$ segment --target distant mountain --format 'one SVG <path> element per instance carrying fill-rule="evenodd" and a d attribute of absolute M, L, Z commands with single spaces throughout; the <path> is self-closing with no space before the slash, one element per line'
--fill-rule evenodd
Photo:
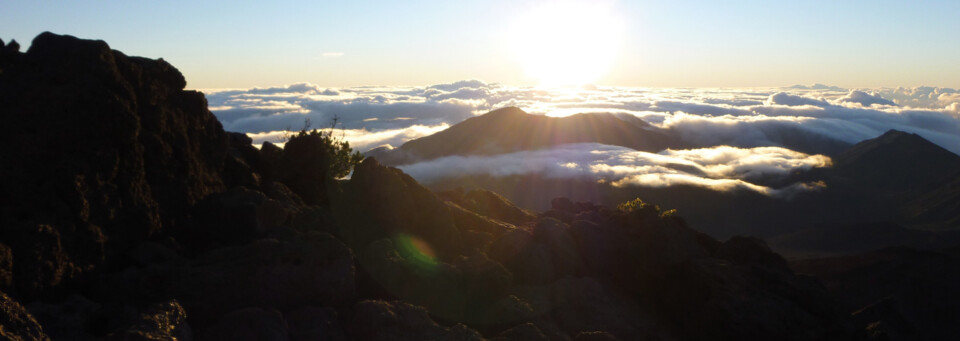
<path fill-rule="evenodd" d="M 740 237 L 721 242 L 695 230 L 677 214 L 637 200 L 617 209 L 553 199 L 550 212 L 539 214 L 521 209 L 496 193 L 477 191 L 437 195 L 397 168 L 387 167 L 370 157 L 354 167 L 350 180 L 339 180 L 327 171 L 335 147 L 317 134 L 298 134 L 280 148 L 267 142 L 258 150 L 244 134 L 225 132 L 207 108 L 203 93 L 186 90 L 183 75 L 167 62 L 126 56 L 102 42 L 44 33 L 35 39 L 27 53 L 0 41 L 0 120 L 8 130 L 0 138 L 0 255 L 0 340 L 488 340 L 850 340 L 858 329 L 813 278 L 795 275 L 760 239 Z M 530 118 L 507 119 L 521 127 L 495 126 L 519 142 L 501 148 L 528 147 L 562 136 L 545 133 L 528 146 L 520 135 L 542 134 L 521 129 L 557 125 L 560 133 L 577 124 L 596 124 L 598 131 L 611 134 L 613 116 L 582 117 L 564 120 L 537 118 L 539 124 L 522 123 Z M 615 124 L 643 128 L 638 121 Z"/>
<path fill-rule="evenodd" d="M 919 228 L 928 229 L 949 229 L 960 228 L 960 169 L 948 180 L 938 183 L 933 189 L 920 195 L 913 199 L 904 207 L 903 212 L 909 218 L 908 223 Z"/>
<path fill-rule="evenodd" d="M 570 143 L 597 143 L 627 147 L 642 151 L 657 152 L 670 147 L 676 148 L 684 146 L 678 139 L 636 117 L 606 113 L 580 114 L 564 117 L 554 117 L 528 114 L 515 106 L 492 111 L 486 114 L 468 119 L 436 134 L 410 141 L 395 149 L 389 150 L 379 149 L 366 153 L 387 164 L 396 165 L 454 155 L 488 155 L 545 148 Z"/>
<path fill-rule="evenodd" d="M 873 187 L 871 190 L 902 192 L 931 190 L 930 186 L 946 180 L 960 168 L 960 156 L 953 153 L 915 134 L 891 130 L 878 137 L 860 142 L 834 158 L 834 166 L 831 172 L 837 176 L 854 180 L 862 185 Z"/>

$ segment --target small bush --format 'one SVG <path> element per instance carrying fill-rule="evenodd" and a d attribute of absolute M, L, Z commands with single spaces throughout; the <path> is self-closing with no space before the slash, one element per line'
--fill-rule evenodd
<path fill-rule="evenodd" d="M 287 140 L 280 157 L 278 171 L 279 180 L 285 184 L 310 204 L 322 204 L 326 202 L 326 186 L 328 181 L 347 176 L 355 166 L 363 160 L 363 156 L 358 152 L 354 152 L 350 147 L 348 142 L 334 135 L 334 129 L 323 131 L 315 129 L 309 131 L 304 129 Z"/>

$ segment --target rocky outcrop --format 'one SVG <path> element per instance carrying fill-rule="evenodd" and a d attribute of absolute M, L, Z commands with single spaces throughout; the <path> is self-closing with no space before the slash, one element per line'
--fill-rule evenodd
<path fill-rule="evenodd" d="M 449 327 L 439 325 L 431 319 L 425 309 L 398 301 L 361 301 L 354 306 L 354 315 L 350 322 L 351 337 L 360 340 L 467 340 L 483 341 L 482 336 L 476 331 L 464 325 L 460 324 Z M 370 326 L 377 326 L 375 329 Z"/>
<path fill-rule="evenodd" d="M 449 212 L 446 204 L 435 194 L 398 169 L 381 165 L 376 159 L 368 158 L 355 168 L 351 179 L 346 187 L 343 202 L 334 204 L 335 211 L 340 215 L 339 221 L 351 228 L 341 231 L 341 235 L 350 247 L 361 248 L 373 241 L 383 238 L 391 238 L 401 235 L 408 235 L 422 241 L 434 251 L 437 257 L 448 259 L 460 253 L 461 247 L 460 235 Z"/>
<path fill-rule="evenodd" d="M 6 228 L 0 231 L 0 238 L 14 246 L 14 275 L 19 296 L 35 297 L 96 268 L 129 245 L 182 225 L 191 206 L 210 194 L 225 189 L 222 173 L 229 142 L 219 123 L 206 107 L 206 101 L 200 92 L 183 90 L 187 82 L 174 67 L 164 61 L 125 56 L 102 42 L 44 33 L 35 38 L 27 53 L 6 53 L 0 56 L 0 121 L 4 122 L 6 133 L 0 136 L 0 154 L 7 161 L 0 171 L 0 193 L 0 218 Z"/>
<path fill-rule="evenodd" d="M 295 241 L 281 241 L 270 239 L 259 240 L 247 245 L 219 249 L 200 256 L 197 260 L 181 265 L 163 264 L 145 268 L 132 276 L 133 283 L 117 283 L 138 290 L 144 290 L 159 296 L 172 295 L 179 298 L 190 313 L 192 319 L 200 324 L 209 323 L 228 311 L 252 306 L 277 309 L 284 311 L 306 306 L 336 306 L 350 303 L 356 298 L 354 261 L 350 250 L 331 235 L 316 232 L 307 234 Z"/>
<path fill-rule="evenodd" d="M 0 338 L 7 340 L 49 340 L 49 338 L 44 332 L 42 328 L 33 317 L 28 313 L 24 307 L 4 293 L 0 292 Z"/>
<path fill-rule="evenodd" d="M 22 54 L 13 46 L 0 47 L 0 114 L 10 133 L 0 136 L 0 156 L 9 161 L 0 170 L 0 287 L 12 296 L 3 295 L 0 333 L 11 339 L 227 339 L 483 340 L 485 336 L 498 339 L 602 340 L 617 339 L 772 339 L 805 340 L 849 337 L 845 319 L 815 280 L 793 274 L 782 259 L 756 238 L 734 238 L 722 243 L 698 232 L 674 214 L 637 200 L 617 210 L 557 198 L 551 210 L 538 216 L 489 191 L 454 192 L 438 196 L 398 169 L 384 166 L 371 158 L 356 166 L 350 180 L 335 179 L 348 173 L 327 162 L 324 136 L 312 134 L 282 149 L 267 142 L 257 151 L 248 137 L 224 132 L 206 108 L 202 93 L 184 90 L 184 77 L 166 62 L 126 56 L 103 43 L 44 33 Z M 574 123 L 624 124 L 632 131 L 639 123 L 604 115 L 557 120 L 572 130 Z M 490 114 L 538 124 L 544 121 L 510 108 Z M 546 146 L 538 141 L 519 139 L 499 146 L 508 149 Z M 620 141 L 651 146 L 661 142 L 656 133 L 647 141 Z M 863 318 L 879 316 L 895 328 L 880 307 Z M 491 122 L 489 117 L 468 124 Z"/>

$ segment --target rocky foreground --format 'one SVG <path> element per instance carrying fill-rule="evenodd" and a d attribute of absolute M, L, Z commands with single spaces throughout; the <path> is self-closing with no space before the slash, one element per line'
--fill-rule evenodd
<path fill-rule="evenodd" d="M 688 226 L 677 214 L 636 200 L 613 209 L 555 198 L 551 210 L 537 214 L 520 209 L 493 192 L 481 191 L 433 193 L 402 172 L 369 158 L 356 167 L 349 181 L 316 174 L 316 151 L 307 139 L 281 148 L 268 144 L 258 151 L 244 134 L 224 132 L 200 92 L 184 90 L 185 78 L 167 62 L 128 56 L 110 49 L 106 43 L 44 33 L 22 54 L 14 44 L 0 44 L 0 164 L 0 338 L 15 340 L 73 339 L 164 340 L 446 340 L 845 340 L 866 335 L 816 279 L 797 275 L 758 239 L 737 236 L 722 243 Z"/>

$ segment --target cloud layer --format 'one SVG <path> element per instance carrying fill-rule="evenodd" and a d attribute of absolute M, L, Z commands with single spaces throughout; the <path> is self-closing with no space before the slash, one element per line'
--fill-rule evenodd
<path fill-rule="evenodd" d="M 418 134 L 392 134 L 415 126 L 432 127 L 455 124 L 465 119 L 500 107 L 517 106 L 531 113 L 559 116 L 588 112 L 603 112 L 635 115 L 655 125 L 669 130 L 696 146 L 730 145 L 745 148 L 786 145 L 784 141 L 793 139 L 850 144 L 878 136 L 891 128 L 916 133 L 956 153 L 960 153 L 960 93 L 956 89 L 923 87 L 914 88 L 848 89 L 823 85 L 752 89 L 660 89 L 605 87 L 559 88 L 511 87 L 474 80 L 420 87 L 361 87 L 332 89 L 304 83 L 281 87 L 206 91 L 211 108 L 227 130 L 261 134 L 278 131 L 299 129 L 307 117 L 317 127 L 325 127 L 336 116 L 342 128 L 384 136 L 401 136 L 382 141 L 395 146 L 405 141 L 403 137 L 416 138 Z M 355 146 L 377 146 L 384 143 L 356 141 Z M 362 134 L 350 134 L 349 139 L 359 139 Z"/>
<path fill-rule="evenodd" d="M 517 106 L 530 113 L 557 116 L 594 112 L 636 116 L 683 139 L 697 149 L 645 153 L 619 147 L 593 144 L 573 144 L 550 149 L 480 157 L 449 157 L 403 166 L 403 170 L 422 181 L 473 174 L 500 176 L 540 173 L 550 177 L 586 178 L 619 186 L 649 186 L 694 185 L 721 191 L 748 190 L 774 196 L 789 196 L 800 191 L 816 190 L 819 184 L 795 184 L 781 189 L 759 185 L 758 179 L 782 176 L 798 170 L 829 165 L 829 158 L 781 148 L 790 141 L 806 143 L 807 151 L 820 152 L 818 147 L 851 144 L 877 136 L 890 129 L 916 133 L 956 153 L 960 153 L 960 91 L 944 88 L 847 89 L 824 85 L 755 89 L 657 89 L 596 87 L 545 89 L 533 87 L 510 87 L 473 80 L 421 87 L 365 87 L 330 89 L 306 83 L 277 87 L 237 90 L 206 91 L 211 109 L 227 130 L 246 132 L 258 143 L 280 141 L 287 130 L 299 130 L 308 118 L 315 128 L 325 128 L 336 116 L 340 133 L 356 150 L 365 151 L 382 145 L 399 146 L 406 141 L 435 133 L 465 119 L 500 107 Z"/>
<path fill-rule="evenodd" d="M 828 166 L 832 161 L 823 155 L 809 155 L 777 147 L 738 148 L 727 146 L 686 150 L 666 150 L 659 153 L 648 153 L 621 147 L 598 144 L 570 144 L 548 149 L 487 156 L 464 157 L 460 156 L 446 157 L 399 167 L 404 171 L 420 181 L 428 182 L 443 178 L 487 174 L 497 177 L 530 174 L 539 174 L 554 178 L 583 178 L 610 183 L 614 186 L 636 186 L 659 187 L 675 185 L 693 185 L 722 191 L 737 190 L 749 190 L 773 196 L 789 196 L 801 191 L 818 189 L 820 184 L 796 184 L 783 188 L 772 188 L 756 184 L 750 181 L 767 177 L 786 175 L 799 170 Z"/>

